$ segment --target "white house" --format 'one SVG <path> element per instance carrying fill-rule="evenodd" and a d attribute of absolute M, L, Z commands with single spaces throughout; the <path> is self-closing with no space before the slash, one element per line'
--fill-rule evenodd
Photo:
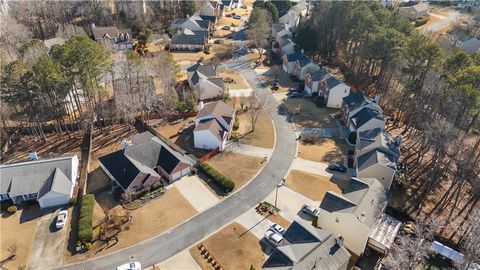
<path fill-rule="evenodd" d="M 295 43 L 292 41 L 290 36 L 286 34 L 284 34 L 284 35 L 280 37 L 278 42 L 274 42 L 273 45 L 273 50 L 278 54 L 282 56 L 284 55 L 293 54 L 295 51 Z"/>
<path fill-rule="evenodd" d="M 74 196 L 74 189 L 77 181 L 79 161 L 77 155 L 68 156 L 48 159 L 36 159 L 29 161 L 11 164 L 0 165 L 0 201 L 5 201 L 10 200 L 15 204 L 25 201 L 37 200 L 41 208 L 46 208 L 55 207 L 68 204 L 70 199 Z"/>
<path fill-rule="evenodd" d="M 292 37 L 292 33 L 289 28 L 288 25 L 280 23 L 275 23 L 277 24 L 272 24 L 272 35 L 278 43 L 279 41 L 280 43 L 281 38 L 285 36 L 288 38 L 290 38 Z"/>
<path fill-rule="evenodd" d="M 430 5 L 426 2 L 421 2 L 419 3 L 411 6 L 401 7 L 398 9 L 398 13 L 402 16 L 411 20 L 415 20 L 420 18 L 431 12 L 432 9 Z"/>
<path fill-rule="evenodd" d="M 300 21 L 300 17 L 295 11 L 291 9 L 285 14 L 279 18 L 279 23 L 287 24 L 291 29 L 295 30 L 298 25 Z"/>
<path fill-rule="evenodd" d="M 341 194 L 329 191 L 325 195 L 320 205 L 318 224 L 319 227 L 332 233 L 343 237 L 345 246 L 352 252 L 359 256 L 363 253 L 369 239 L 369 234 L 383 213 L 388 201 L 388 191 L 376 178 L 364 178 L 360 179 L 351 177 L 349 181 L 348 185 Z"/>
<path fill-rule="evenodd" d="M 295 61 L 303 57 L 306 57 L 300 52 L 293 52 L 295 53 L 287 54 L 286 54 L 282 56 L 282 60 L 283 64 L 282 65 L 283 71 L 287 73 L 288 74 L 293 74 L 294 69 L 294 65 Z"/>
<path fill-rule="evenodd" d="M 293 74 L 296 78 L 300 80 L 304 80 L 306 74 L 309 73 L 313 73 L 320 69 L 320 67 L 310 59 L 307 57 L 303 55 L 304 56 L 299 58 L 294 62 L 293 69 Z"/>
<path fill-rule="evenodd" d="M 350 119 L 358 112 L 364 107 L 372 108 L 379 111 L 382 113 L 384 112 L 378 104 L 379 99 L 377 95 L 373 100 L 369 98 L 360 92 L 355 92 L 350 94 L 342 99 L 341 114 L 343 123 L 347 128 L 350 124 Z"/>
<path fill-rule="evenodd" d="M 235 112 L 234 108 L 221 101 L 216 101 L 204 105 L 200 102 L 200 110 L 195 120 L 194 139 L 194 146 L 195 148 L 211 150 L 218 148 L 221 152 L 224 149 L 226 142 L 231 136 L 233 125 L 235 121 Z"/>
<path fill-rule="evenodd" d="M 350 132 L 354 132 L 358 133 L 364 131 L 377 128 L 384 130 L 385 126 L 385 119 L 382 113 L 383 113 L 380 107 L 376 106 L 364 106 L 352 115 L 351 113 L 348 127 Z"/>
<path fill-rule="evenodd" d="M 385 188 L 390 189 L 390 188 L 395 176 L 397 166 L 398 156 L 387 148 L 380 147 L 358 153 L 358 156 L 355 161 L 356 161 L 355 168 L 357 177 L 364 178 L 370 178 L 375 177 L 378 181 L 382 183 Z"/>
<path fill-rule="evenodd" d="M 291 11 L 292 10 L 297 14 L 302 17 L 308 16 L 307 15 L 308 9 L 309 7 L 307 2 L 299 2 L 291 7 Z"/>
<path fill-rule="evenodd" d="M 312 95 L 316 93 L 320 96 L 324 97 L 326 102 L 326 106 L 330 108 L 340 108 L 342 104 L 343 98 L 350 94 L 350 87 L 340 80 L 334 76 L 328 73 L 328 71 L 324 68 L 322 68 L 312 73 L 307 73 L 305 76 L 305 91 L 308 95 Z"/>
<path fill-rule="evenodd" d="M 472 35 L 468 33 L 464 30 L 460 28 L 453 28 L 452 30 L 448 31 L 446 35 L 449 41 L 452 45 L 453 46 L 457 47 L 465 51 L 465 52 L 472 53 L 480 51 L 480 40 L 474 35 Z"/>
<path fill-rule="evenodd" d="M 208 99 L 215 98 L 222 94 L 225 90 L 224 82 L 222 77 L 216 75 L 216 69 L 211 65 L 205 65 L 201 63 L 197 63 L 187 68 L 188 82 L 190 86 L 193 90 L 195 97 L 199 100 L 203 100 Z"/>
<path fill-rule="evenodd" d="M 133 48 L 132 34 L 130 29 L 120 29 L 115 26 L 109 27 L 96 27 L 95 24 L 91 24 L 91 30 L 93 34 L 95 41 L 101 44 L 108 49 L 119 50 L 124 50 Z"/>

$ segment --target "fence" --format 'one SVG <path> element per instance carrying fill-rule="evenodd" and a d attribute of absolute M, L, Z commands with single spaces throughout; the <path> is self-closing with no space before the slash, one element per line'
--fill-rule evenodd
<path fill-rule="evenodd" d="M 212 157 L 220 152 L 220 148 L 218 147 L 216 148 L 203 156 L 199 159 L 200 162 L 204 162 L 208 160 Z"/>

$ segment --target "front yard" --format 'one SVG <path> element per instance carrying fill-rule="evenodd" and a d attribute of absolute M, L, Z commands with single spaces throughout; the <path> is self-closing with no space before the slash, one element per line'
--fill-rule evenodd
<path fill-rule="evenodd" d="M 264 260 L 264 254 L 260 245 L 259 240 L 254 234 L 250 232 L 244 227 L 238 223 L 234 222 L 202 242 L 204 246 L 213 257 L 220 265 L 224 269 L 251 269 L 252 265 L 256 269 L 261 269 L 261 266 Z M 211 265 L 200 251 L 196 245 L 189 250 L 191 255 L 197 262 L 203 270 L 210 270 L 214 268 Z"/>
<path fill-rule="evenodd" d="M 312 100 L 305 98 L 295 98 L 279 97 L 289 112 L 295 124 L 301 127 L 313 127 L 332 128 L 336 128 L 336 125 L 331 115 L 338 113 L 338 109 L 327 108 L 323 107 L 318 107 Z"/>
<path fill-rule="evenodd" d="M 274 80 L 277 79 L 279 83 L 279 89 L 274 91 L 275 92 L 279 93 L 283 93 L 287 92 L 289 88 L 299 88 L 300 82 L 292 80 L 289 75 L 282 71 L 282 65 L 275 65 L 270 68 L 266 69 L 259 69 L 265 72 L 259 75 L 260 79 L 267 84 L 268 88 L 272 86 Z"/>
<path fill-rule="evenodd" d="M 208 164 L 215 168 L 215 169 L 235 182 L 235 190 L 237 190 L 247 183 L 262 167 L 262 163 L 263 159 L 261 158 L 249 156 L 231 152 L 223 152 L 206 161 Z"/>
<path fill-rule="evenodd" d="M 291 170 L 286 179 L 286 183 L 287 187 L 315 201 L 321 201 L 327 191 L 333 191 L 342 194 L 341 189 L 338 184 L 334 182 L 331 178 L 324 176 L 301 171 L 295 170 Z"/>
<path fill-rule="evenodd" d="M 298 156 L 301 158 L 317 162 L 328 163 L 334 163 L 343 162 L 343 160 L 346 156 L 349 149 L 353 149 L 353 147 L 349 146 L 345 141 L 338 138 L 303 138 L 298 145 Z"/>
<path fill-rule="evenodd" d="M 239 139 L 240 143 L 259 147 L 268 148 L 273 148 L 274 144 L 275 137 L 275 133 L 272 121 L 266 112 L 262 112 L 259 116 L 256 123 L 255 131 L 251 133 L 252 124 L 251 123 L 251 115 L 248 111 L 244 113 L 238 114 L 240 125 L 238 132 L 241 138 Z"/>
<path fill-rule="evenodd" d="M 21 266 L 26 267 L 35 235 L 40 214 L 39 206 L 29 206 L 11 215 L 5 211 L 2 211 L 2 216 L 0 219 L 0 251 L 1 257 L 0 257 L 2 269 L 20 269 Z M 9 257 L 14 250 L 16 250 L 16 255 L 14 260 L 7 261 L 3 262 L 5 260 Z"/>
<path fill-rule="evenodd" d="M 226 88 L 232 90 L 245 89 L 249 89 L 250 87 L 249 85 L 243 76 L 238 72 L 226 70 L 220 72 L 216 75 L 218 75 L 222 77 L 228 81 L 225 84 Z M 233 81 L 229 82 L 229 80 L 230 79 Z"/>

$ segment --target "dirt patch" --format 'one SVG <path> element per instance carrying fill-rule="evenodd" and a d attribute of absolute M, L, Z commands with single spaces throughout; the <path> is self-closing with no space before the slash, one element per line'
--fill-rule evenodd
<path fill-rule="evenodd" d="M 96 193 L 98 192 L 109 188 L 111 183 L 110 179 L 106 173 L 99 167 L 93 171 L 88 174 L 87 183 L 87 193 Z"/>
<path fill-rule="evenodd" d="M 218 75 L 224 78 L 224 79 L 229 78 L 234 80 L 236 82 L 232 83 L 225 83 L 225 86 L 229 89 L 233 90 L 242 89 L 249 89 L 250 87 L 249 85 L 243 76 L 239 72 L 229 71 L 226 70 L 221 72 Z"/>
<path fill-rule="evenodd" d="M 12 215 L 2 210 L 2 216 L 0 219 L 0 260 L 4 260 L 8 258 L 11 253 L 9 249 L 16 247 L 16 256 L 14 261 L 7 261 L 1 265 L 6 269 L 19 269 L 20 265 L 25 267 L 27 265 L 33 240 L 35 236 L 40 211 L 38 206 L 31 206 L 18 211 Z"/>
<path fill-rule="evenodd" d="M 231 30 L 224 30 L 219 27 L 219 29 L 215 30 L 213 34 L 213 37 L 216 38 L 227 38 L 232 36 L 233 35 L 233 31 Z"/>
<path fill-rule="evenodd" d="M 237 223 L 233 223 L 202 242 L 211 255 L 217 260 L 224 269 L 250 269 L 252 265 L 256 269 L 261 269 L 261 266 L 264 260 L 264 256 L 258 238 L 244 227 Z M 190 253 L 203 270 L 211 270 L 213 266 L 211 266 L 200 252 L 197 246 L 195 246 L 190 249 Z"/>
<path fill-rule="evenodd" d="M 283 98 L 283 103 L 289 112 L 292 118 L 296 125 L 303 127 L 315 127 L 332 128 L 336 128 L 335 122 L 332 118 L 331 115 L 339 112 L 338 109 L 324 108 L 317 107 L 315 103 L 311 100 L 306 98 Z"/>
<path fill-rule="evenodd" d="M 240 126 L 238 131 L 239 135 L 247 135 L 245 136 L 241 136 L 240 143 L 260 147 L 269 148 L 273 148 L 274 144 L 275 137 L 273 124 L 270 118 L 266 112 L 262 112 L 259 116 L 256 123 L 256 127 L 254 132 L 250 133 L 252 128 L 251 122 L 251 116 L 249 112 L 243 112 L 245 113 L 238 114 Z"/>
<path fill-rule="evenodd" d="M 263 82 L 265 82 L 270 88 L 275 78 L 279 81 L 279 89 L 274 91 L 275 92 L 282 93 L 287 92 L 289 88 L 299 88 L 300 82 L 296 81 L 293 81 L 289 76 L 289 75 L 284 72 L 283 73 L 282 66 L 280 65 L 276 65 L 271 68 L 267 69 L 265 69 L 265 73 L 264 73 L 259 76 Z M 258 56 L 258 53 L 254 55 Z"/>
<path fill-rule="evenodd" d="M 291 224 L 292 223 L 285 219 L 281 216 L 279 214 L 273 215 L 268 214 L 267 217 L 270 221 L 278 224 L 284 228 L 287 229 Z"/>
<path fill-rule="evenodd" d="M 196 211 L 191 205 L 180 193 L 176 188 L 171 188 L 162 196 L 154 200 L 146 205 L 135 210 L 129 211 L 128 214 L 132 216 L 132 221 L 129 225 L 129 229 L 122 231 L 118 236 L 120 242 L 107 248 L 102 244 L 98 242 L 94 243 L 94 248 L 89 252 L 72 256 L 68 253 L 65 257 L 65 263 L 82 260 L 93 257 L 109 253 L 134 244 L 160 234 L 183 222 L 194 215 Z M 108 192 L 104 192 L 96 196 L 96 200 L 99 206 L 104 210 L 108 209 L 110 215 L 125 216 L 127 212 L 118 204 Z M 97 224 L 102 220 L 102 213 L 97 207 L 94 211 L 95 216 L 94 223 Z"/>
<path fill-rule="evenodd" d="M 286 179 L 286 185 L 291 189 L 315 201 L 321 201 L 327 191 L 332 191 L 342 194 L 341 189 L 337 183 L 333 182 L 331 178 L 320 175 L 313 174 L 301 171 L 295 170 L 291 170 Z"/>
<path fill-rule="evenodd" d="M 241 22 L 241 20 L 234 19 L 230 17 L 223 17 L 218 20 L 218 25 L 227 25 L 231 26 L 236 27 L 240 26 Z"/>
<path fill-rule="evenodd" d="M 338 138 L 331 139 L 329 138 L 319 138 L 315 139 L 311 139 L 303 140 L 299 143 L 298 150 L 298 156 L 301 158 L 317 162 L 330 163 L 342 162 L 344 158 L 347 154 L 349 149 L 353 149 L 345 141 Z"/>
<path fill-rule="evenodd" d="M 255 157 L 239 154 L 231 152 L 225 152 L 218 154 L 211 159 L 206 162 L 209 164 L 221 173 L 230 178 L 235 182 L 235 190 L 237 190 L 247 183 L 260 169 L 263 165 L 261 163 L 264 159 Z"/>

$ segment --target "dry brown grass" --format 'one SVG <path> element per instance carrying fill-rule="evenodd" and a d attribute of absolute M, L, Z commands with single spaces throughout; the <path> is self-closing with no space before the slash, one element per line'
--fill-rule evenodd
<path fill-rule="evenodd" d="M 219 19 L 217 24 L 220 25 L 227 25 L 231 26 L 236 27 L 240 26 L 241 22 L 241 20 L 234 19 L 231 17 L 223 17 Z M 230 13 L 232 12 L 228 12 L 226 13 Z"/>
<path fill-rule="evenodd" d="M 229 89 L 235 90 L 236 89 L 247 89 L 251 87 L 249 85 L 243 76 L 239 72 L 231 71 L 224 70 L 224 71 L 219 72 L 218 75 L 224 78 L 229 78 L 233 79 L 236 83 L 225 83 L 225 86 Z"/>
<path fill-rule="evenodd" d="M 19 266 L 25 266 L 27 265 L 32 243 L 35 236 L 40 211 L 38 207 L 30 207 L 17 212 L 12 215 L 2 211 L 2 216 L 0 219 L 0 260 L 6 259 L 10 254 L 9 248 L 16 246 L 17 248 L 16 256 L 14 261 L 9 261 L 2 264 L 3 269 L 19 269 Z"/>
<path fill-rule="evenodd" d="M 274 92 L 282 93 L 287 92 L 289 88 L 298 88 L 300 83 L 296 81 L 292 81 L 288 74 L 282 71 L 282 67 L 283 66 L 279 65 L 274 67 L 278 70 L 277 75 L 277 79 L 279 83 L 280 88 Z M 271 86 L 275 77 L 275 76 L 272 71 L 267 73 L 269 74 L 261 74 L 260 77 L 268 86 Z M 257 57 L 258 59 L 258 54 L 251 54 Z M 270 69 L 266 69 L 265 71 L 269 70 Z M 270 71 L 272 70 L 271 68 Z"/>
<path fill-rule="evenodd" d="M 219 29 L 215 30 L 213 34 L 213 37 L 216 38 L 227 38 L 232 36 L 233 32 L 232 30 L 224 30 L 219 27 Z"/>
<path fill-rule="evenodd" d="M 260 162 L 264 159 L 231 152 L 223 152 L 218 154 L 206 162 L 209 164 L 221 173 L 230 178 L 235 182 L 235 190 L 237 190 L 247 183 L 260 169 L 263 166 Z"/>
<path fill-rule="evenodd" d="M 321 201 L 327 191 L 333 191 L 341 194 L 341 190 L 338 184 L 332 182 L 330 178 L 320 175 L 313 174 L 301 171 L 295 170 L 291 170 L 286 179 L 286 183 L 289 188 L 315 201 Z"/>
<path fill-rule="evenodd" d="M 252 266 L 259 270 L 264 260 L 264 256 L 258 238 L 241 225 L 235 222 L 229 225 L 204 241 L 202 242 L 206 248 L 224 269 L 248 269 Z M 200 253 L 196 245 L 190 249 L 190 253 L 203 270 L 212 270 L 212 266 L 204 262 L 208 261 Z"/>
<path fill-rule="evenodd" d="M 336 125 L 334 121 L 331 116 L 333 114 L 338 113 L 338 109 L 325 108 L 321 108 L 317 107 L 315 103 L 308 99 L 302 98 L 284 98 L 283 103 L 289 112 L 292 118 L 296 125 L 303 127 L 315 127 L 332 128 L 336 128 Z"/>
<path fill-rule="evenodd" d="M 251 116 L 249 112 L 238 114 L 240 125 L 238 132 L 240 134 L 248 134 L 240 139 L 241 143 L 254 146 L 268 148 L 273 148 L 274 144 L 275 137 L 273 124 L 270 118 L 266 112 L 262 112 L 259 116 L 257 120 L 256 127 L 254 132 L 250 133 L 252 125 L 251 124 Z"/>
<path fill-rule="evenodd" d="M 91 251 L 81 254 L 71 256 L 70 253 L 66 254 L 64 261 L 67 263 L 105 254 L 112 252 L 158 235 L 166 231 L 183 222 L 194 215 L 196 211 L 191 205 L 180 193 L 176 188 L 171 188 L 161 197 L 154 200 L 136 210 L 128 211 L 133 218 L 128 230 L 121 231 L 118 236 L 119 242 L 107 249 L 102 249 L 103 245 L 97 242 Z M 108 210 L 110 215 L 126 216 L 127 212 L 116 202 L 107 191 L 97 195 L 96 199 L 98 203 L 104 210 Z M 98 224 L 103 218 L 100 211 L 96 211 L 94 224 Z"/>
<path fill-rule="evenodd" d="M 299 143 L 298 150 L 298 156 L 301 158 L 313 161 L 327 163 L 332 163 L 341 162 L 347 154 L 348 150 L 352 148 L 344 141 L 340 139 L 319 138 L 312 141 L 303 140 Z"/>
<path fill-rule="evenodd" d="M 273 215 L 268 214 L 267 217 L 270 221 L 278 224 L 284 228 L 287 229 L 291 224 L 292 223 L 285 219 L 281 216 L 279 214 Z"/>
<path fill-rule="evenodd" d="M 429 15 L 425 15 L 429 18 L 428 19 L 427 23 L 416 28 L 418 30 L 420 30 L 429 26 L 438 22 L 442 21 L 443 20 L 439 18 L 434 16 Z"/>

